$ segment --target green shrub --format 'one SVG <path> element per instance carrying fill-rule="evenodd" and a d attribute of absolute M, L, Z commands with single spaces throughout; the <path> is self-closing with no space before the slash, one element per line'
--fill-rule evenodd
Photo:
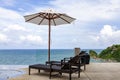
<path fill-rule="evenodd" d="M 103 59 L 110 60 L 114 60 L 120 62 L 120 45 L 118 44 L 116 45 L 112 45 L 112 46 L 105 49 L 99 54 L 99 57 Z"/>
<path fill-rule="evenodd" d="M 89 53 L 92 58 L 97 58 L 97 54 L 94 50 L 90 50 Z"/>

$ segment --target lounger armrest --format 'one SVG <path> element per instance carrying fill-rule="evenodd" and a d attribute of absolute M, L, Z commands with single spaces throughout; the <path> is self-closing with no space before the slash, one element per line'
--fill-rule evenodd
<path fill-rule="evenodd" d="M 69 60 L 73 58 L 74 57 L 66 57 L 65 59 L 64 57 L 64 62 L 68 62 Z"/>
<path fill-rule="evenodd" d="M 46 64 L 55 63 L 62 63 L 59 61 L 46 61 Z"/>
<path fill-rule="evenodd" d="M 64 59 L 69 60 L 74 57 L 66 57 Z"/>
<path fill-rule="evenodd" d="M 46 65 L 61 65 L 61 61 L 50 61 L 48 62 L 47 60 Z"/>

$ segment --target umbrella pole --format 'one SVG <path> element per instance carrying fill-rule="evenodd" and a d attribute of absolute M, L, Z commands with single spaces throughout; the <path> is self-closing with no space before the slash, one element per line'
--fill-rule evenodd
<path fill-rule="evenodd" d="M 50 22 L 51 22 L 49 18 L 49 31 L 48 36 L 49 34 L 48 39 L 48 61 L 50 61 L 50 46 L 51 34 L 51 26 Z"/>

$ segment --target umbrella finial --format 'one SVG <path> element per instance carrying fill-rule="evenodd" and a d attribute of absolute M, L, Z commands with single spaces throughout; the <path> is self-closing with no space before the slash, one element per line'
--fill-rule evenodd
<path fill-rule="evenodd" d="M 50 8 L 48 9 L 43 11 L 43 12 L 50 13 L 54 13 L 56 12 L 52 9 Z"/>

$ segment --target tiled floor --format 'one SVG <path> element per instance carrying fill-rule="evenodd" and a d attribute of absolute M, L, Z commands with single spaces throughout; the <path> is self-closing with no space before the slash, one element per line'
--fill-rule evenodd
<path fill-rule="evenodd" d="M 87 65 L 87 68 L 85 72 L 83 73 L 87 76 L 85 77 L 88 77 L 88 80 L 120 80 L 120 63 L 92 63 L 89 65 Z M 80 80 L 82 80 L 81 78 Z"/>

